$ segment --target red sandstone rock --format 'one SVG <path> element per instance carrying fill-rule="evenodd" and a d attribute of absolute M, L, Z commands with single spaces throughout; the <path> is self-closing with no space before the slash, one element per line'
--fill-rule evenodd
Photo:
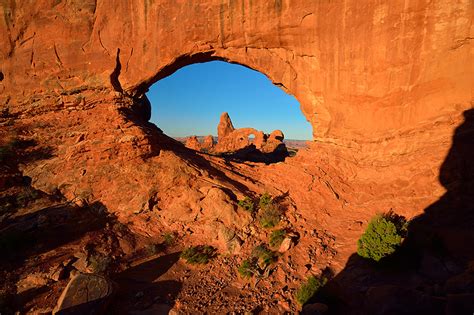
<path fill-rule="evenodd" d="M 284 140 L 284 135 L 282 131 L 280 130 L 274 130 L 270 135 L 268 139 L 268 141 L 280 141 L 280 142 Z"/>
<path fill-rule="evenodd" d="M 215 144 L 214 139 L 212 135 L 207 135 L 209 136 L 204 137 L 201 145 L 201 150 L 208 151 L 212 150 L 213 149 Z"/>
<path fill-rule="evenodd" d="M 201 148 L 201 144 L 198 139 L 197 136 L 191 136 L 186 139 L 186 141 L 185 146 L 193 150 L 200 151 L 202 147 Z"/>
<path fill-rule="evenodd" d="M 299 214 L 311 224 L 320 224 L 345 241 L 333 263 L 340 270 L 354 249 L 354 242 L 362 232 L 358 227 L 346 228 L 352 222 L 364 222 L 377 211 L 393 208 L 410 217 L 423 213 L 423 209 L 440 198 L 447 190 L 438 182 L 439 170 L 451 146 L 454 130 L 464 121 L 463 112 L 472 108 L 472 4 L 468 1 L 367 1 L 362 6 L 360 1 L 230 1 L 204 0 L 192 5 L 185 1 L 162 0 L 139 2 L 129 0 L 89 1 L 63 1 L 5 2 L 0 9 L 0 132 L 14 131 L 35 141 L 30 160 L 22 166 L 23 174 L 31 178 L 33 186 L 46 192 L 63 194 L 68 200 L 102 203 L 125 222 L 132 217 L 137 230 L 144 235 L 153 231 L 155 224 L 136 223 L 143 213 L 153 211 L 161 224 L 178 229 L 183 223 L 199 226 L 194 220 L 201 211 L 209 182 L 243 195 L 242 182 L 256 192 L 273 187 L 277 191 L 288 191 L 298 208 Z M 229 171 L 220 160 L 191 158 L 174 142 L 149 123 L 149 104 L 143 95 L 151 84 L 186 65 L 218 59 L 241 64 L 265 74 L 277 85 L 297 98 L 304 114 L 313 127 L 314 142 L 293 160 L 258 170 L 237 166 L 252 182 Z M 227 135 L 232 128 L 228 124 L 222 134 Z"/>
<path fill-rule="evenodd" d="M 261 131 L 251 128 L 244 128 L 234 129 L 232 122 L 228 114 L 226 112 L 221 115 L 221 119 L 218 128 L 218 133 L 220 134 L 217 145 L 214 147 L 213 152 L 220 154 L 239 153 L 241 158 L 245 158 L 250 154 L 254 154 L 255 152 L 272 154 L 278 150 L 286 157 L 286 148 L 282 141 L 284 137 L 282 132 L 278 130 L 273 131 L 270 136 L 266 135 Z"/>
<path fill-rule="evenodd" d="M 218 127 L 218 139 L 224 138 L 225 137 L 235 130 L 235 129 L 230 118 L 230 117 L 227 112 L 225 112 L 221 114 L 220 121 Z"/>
<path fill-rule="evenodd" d="M 413 216 L 444 192 L 435 172 L 447 153 L 454 127 L 462 122 L 462 111 L 472 108 L 471 84 L 473 73 L 471 46 L 472 9 L 470 3 L 444 0 L 435 3 L 418 0 L 406 4 L 402 1 L 370 2 L 362 7 L 359 2 L 263 1 L 249 3 L 242 1 L 225 3 L 215 0 L 205 0 L 193 6 L 168 0 L 159 0 L 140 6 L 131 0 L 114 0 L 106 2 L 84 1 L 69 5 L 64 2 L 8 3 L 0 8 L 0 61 L 0 105 L 12 118 L 3 118 L 2 128 L 16 129 L 43 125 L 39 143 L 56 151 L 56 159 L 46 162 L 49 172 L 41 172 L 33 166 L 24 167 L 25 174 L 34 178 L 34 185 L 46 190 L 61 186 L 67 195 L 82 190 L 100 200 L 116 194 L 111 185 L 106 193 L 101 182 L 111 182 L 102 175 L 95 177 L 96 161 L 109 160 L 108 165 L 128 164 L 114 176 L 128 178 L 125 170 L 141 163 L 138 159 L 167 145 L 156 142 L 142 128 L 145 118 L 131 121 L 120 110 L 142 113 L 143 104 L 136 101 L 153 82 L 188 64 L 219 59 L 242 64 L 265 74 L 276 84 L 297 98 L 303 112 L 314 128 L 313 163 L 323 166 L 330 160 L 337 161 L 336 177 L 350 178 L 353 186 L 369 194 L 358 194 L 358 202 L 374 201 L 374 195 L 393 193 L 407 202 Z M 55 140 L 73 132 L 88 134 L 86 140 L 72 147 L 65 138 L 63 144 Z M 111 209 L 128 208 L 118 200 L 107 200 Z M 79 162 L 79 154 L 94 156 L 72 166 L 66 166 L 64 161 Z M 146 193 L 133 194 L 140 200 L 147 200 Z M 84 173 L 80 180 L 64 180 Z M 14 128 L 6 124 L 6 120 L 16 121 Z M 144 181 L 145 175 L 136 175 L 139 182 Z M 390 174 L 406 174 L 399 179 Z"/>

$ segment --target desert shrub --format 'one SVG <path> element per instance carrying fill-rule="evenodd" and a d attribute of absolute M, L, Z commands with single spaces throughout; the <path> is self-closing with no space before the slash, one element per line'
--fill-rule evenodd
<path fill-rule="evenodd" d="M 251 198 L 247 197 L 246 196 L 243 200 L 239 200 L 238 203 L 239 206 L 245 210 L 251 213 L 253 213 L 255 210 L 254 202 Z"/>
<path fill-rule="evenodd" d="M 282 229 L 278 229 L 278 230 L 273 231 L 270 236 L 269 245 L 272 247 L 277 247 L 281 245 L 287 234 L 286 230 Z"/>
<path fill-rule="evenodd" d="M 176 237 L 175 233 L 168 232 L 163 234 L 163 244 L 166 246 L 172 246 L 176 241 Z"/>
<path fill-rule="evenodd" d="M 407 223 L 405 218 L 392 213 L 390 213 L 383 215 L 378 215 L 370 221 L 366 230 L 359 240 L 358 243 L 358 248 L 357 252 L 360 256 L 378 261 L 383 258 L 394 253 L 401 244 L 406 234 L 407 228 Z"/>
<path fill-rule="evenodd" d="M 270 250 L 263 244 L 255 247 L 252 251 L 250 258 L 245 260 L 241 264 L 238 269 L 239 274 L 244 278 L 249 278 L 255 275 L 259 277 L 267 277 L 272 269 L 268 268 L 271 264 L 277 261 L 277 254 Z"/>
<path fill-rule="evenodd" d="M 270 194 L 266 193 L 265 193 L 260 197 L 259 202 L 259 206 L 262 210 L 263 209 L 272 204 L 272 198 Z"/>
<path fill-rule="evenodd" d="M 279 224 L 279 223 L 281 219 L 281 212 L 278 206 L 279 205 L 271 204 L 260 210 L 259 218 L 259 222 L 262 227 L 265 228 L 270 228 L 274 227 Z"/>
<path fill-rule="evenodd" d="M 253 258 L 257 259 L 258 263 L 259 266 L 264 268 L 269 265 L 277 261 L 277 255 L 273 251 L 269 250 L 264 244 L 257 246 L 252 250 L 252 258 Z"/>
<path fill-rule="evenodd" d="M 303 283 L 297 291 L 295 295 L 295 298 L 297 302 L 301 305 L 303 305 L 309 301 L 320 288 L 326 284 L 327 280 L 326 278 L 319 279 L 314 276 L 310 276 L 305 283 Z"/>
<path fill-rule="evenodd" d="M 255 271 L 254 271 L 256 266 L 254 261 L 251 259 L 247 259 L 242 262 L 238 269 L 239 274 L 244 278 L 251 278 L 253 275 Z"/>
<path fill-rule="evenodd" d="M 194 264 L 206 264 L 208 263 L 210 259 L 214 258 L 216 255 L 216 250 L 214 247 L 206 245 L 201 245 L 197 246 L 193 246 L 186 249 L 181 253 L 180 257 L 184 259 L 187 263 Z"/>

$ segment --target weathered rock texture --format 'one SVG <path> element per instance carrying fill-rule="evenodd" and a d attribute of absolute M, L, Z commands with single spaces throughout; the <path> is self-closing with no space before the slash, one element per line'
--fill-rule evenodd
<path fill-rule="evenodd" d="M 269 135 L 253 128 L 241 128 L 235 129 L 228 112 L 221 113 L 220 121 L 217 128 L 218 132 L 218 143 L 214 144 L 213 137 L 210 135 L 205 137 L 201 143 L 196 136 L 189 136 L 186 141 L 185 146 L 193 150 L 207 152 L 220 155 L 222 154 L 231 155 L 237 158 L 246 160 L 270 162 L 282 161 L 288 156 L 288 152 L 283 142 L 284 138 L 283 132 L 279 130 L 275 130 Z"/>
<path fill-rule="evenodd" d="M 227 112 L 225 112 L 221 114 L 220 121 L 217 128 L 218 132 L 218 141 L 224 138 L 234 131 L 235 129 L 231 120 L 230 117 Z"/>
<path fill-rule="evenodd" d="M 468 0 L 410 1 L 312 1 L 300 0 L 250 1 L 246 0 L 230 1 L 204 0 L 198 2 L 165 0 L 45 1 L 23 2 L 8 0 L 0 4 L 0 101 L 3 127 L 33 139 L 50 154 L 23 167 L 24 174 L 32 178 L 34 186 L 48 192 L 59 191 L 70 199 L 101 200 L 110 210 L 124 214 L 156 208 L 181 207 L 190 211 L 190 204 L 197 205 L 204 194 L 199 190 L 204 184 L 197 179 L 208 176 L 224 187 L 235 187 L 205 161 L 190 161 L 174 142 L 160 134 L 159 130 L 147 122 L 150 116 L 150 105 L 144 94 L 150 85 L 188 64 L 213 60 L 223 60 L 244 65 L 264 73 L 276 84 L 299 100 L 302 111 L 313 127 L 314 143 L 304 165 L 316 165 L 333 179 L 330 188 L 362 208 L 393 207 L 411 216 L 418 213 L 446 191 L 437 181 L 439 168 L 450 147 L 453 130 L 463 121 L 462 113 L 472 107 L 472 2 Z M 183 190 L 196 192 L 194 198 L 181 196 Z"/>
<path fill-rule="evenodd" d="M 185 146 L 193 150 L 200 151 L 201 149 L 201 144 L 198 139 L 197 136 L 191 136 L 186 139 L 186 141 Z"/>
<path fill-rule="evenodd" d="M 235 129 L 227 112 L 224 112 L 221 116 L 219 125 L 217 126 L 219 136 L 217 145 L 214 147 L 213 152 L 218 153 L 234 153 L 240 150 L 246 149 L 251 146 L 255 149 L 263 153 L 274 153 L 279 146 L 284 146 L 283 142 L 284 136 L 280 130 L 276 130 L 271 133 L 271 135 L 267 135 L 262 131 L 257 130 L 253 128 L 241 128 Z"/>
<path fill-rule="evenodd" d="M 110 299 L 113 292 L 113 284 L 105 277 L 93 274 L 78 274 L 71 279 L 63 292 L 53 313 L 58 315 L 65 314 L 103 314 Z"/>

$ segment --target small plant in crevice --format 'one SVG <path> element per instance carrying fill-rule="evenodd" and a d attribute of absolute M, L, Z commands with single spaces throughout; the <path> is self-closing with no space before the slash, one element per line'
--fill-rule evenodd
<path fill-rule="evenodd" d="M 259 200 L 259 206 L 261 209 L 265 208 L 270 205 L 272 204 L 272 198 L 270 194 L 266 193 L 265 193 L 263 194 L 262 194 Z"/>
<path fill-rule="evenodd" d="M 270 228 L 274 227 L 280 223 L 282 212 L 278 203 L 276 203 L 268 193 L 264 193 L 259 200 L 259 205 L 258 220 L 260 224 L 263 228 Z"/>
<path fill-rule="evenodd" d="M 263 228 L 272 228 L 278 225 L 281 219 L 281 217 L 282 213 L 277 204 L 271 204 L 260 210 L 258 219 L 260 224 Z"/>
<path fill-rule="evenodd" d="M 295 297 L 296 301 L 302 306 L 308 302 L 316 293 L 318 290 L 326 284 L 327 280 L 326 278 L 322 278 L 320 279 L 314 276 L 310 276 L 307 280 L 308 281 L 304 282 L 296 292 Z"/>
<path fill-rule="evenodd" d="M 242 262 L 238 269 L 239 274 L 244 278 L 251 278 L 256 272 L 256 264 L 254 260 L 252 259 L 247 259 Z"/>
<path fill-rule="evenodd" d="M 176 240 L 177 237 L 175 233 L 169 232 L 163 234 L 163 245 L 167 247 L 171 246 L 175 244 Z"/>
<path fill-rule="evenodd" d="M 245 210 L 251 213 L 254 213 L 256 209 L 255 208 L 254 202 L 250 197 L 246 197 L 243 199 L 238 201 L 238 206 L 239 206 Z"/>
<path fill-rule="evenodd" d="M 271 271 L 271 265 L 277 261 L 278 257 L 276 253 L 270 250 L 263 244 L 257 246 L 252 250 L 251 255 L 248 259 L 244 260 L 238 269 L 239 274 L 244 278 L 250 278 L 255 275 L 260 278 L 268 277 Z"/>
<path fill-rule="evenodd" d="M 251 254 L 252 258 L 256 258 L 258 266 L 262 268 L 263 269 L 270 265 L 271 264 L 277 261 L 278 258 L 275 252 L 272 251 L 262 244 L 257 246 L 253 249 Z"/>
<path fill-rule="evenodd" d="M 279 247 L 287 235 L 289 233 L 284 229 L 277 229 L 279 230 L 275 230 L 270 234 L 269 245 L 272 247 Z"/>
<path fill-rule="evenodd" d="M 371 259 L 377 262 L 386 257 L 394 253 L 400 246 L 407 233 L 407 220 L 403 217 L 395 214 L 392 212 L 382 215 L 378 215 L 371 219 L 364 233 L 359 240 L 357 254 L 365 258 Z"/>
<path fill-rule="evenodd" d="M 210 260 L 216 256 L 217 249 L 211 246 L 205 245 L 201 245 L 197 246 L 187 247 L 181 254 L 180 257 L 190 264 L 207 264 Z"/>

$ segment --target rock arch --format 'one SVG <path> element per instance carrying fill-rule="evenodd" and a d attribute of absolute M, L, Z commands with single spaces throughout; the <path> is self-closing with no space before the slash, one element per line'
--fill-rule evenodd
<path fill-rule="evenodd" d="M 33 177 L 36 186 L 46 190 L 59 186 L 66 194 L 81 186 L 84 193 L 105 201 L 111 208 L 122 209 L 124 200 L 107 200 L 112 193 L 101 193 L 99 183 L 109 181 L 100 171 L 93 173 L 92 161 L 110 160 L 131 165 L 138 159 L 154 157 L 157 151 L 172 146 L 165 139 L 157 140 L 146 121 L 146 101 L 141 96 L 150 84 L 189 63 L 218 59 L 241 64 L 265 74 L 276 84 L 298 99 L 304 114 L 313 126 L 314 148 L 311 162 L 323 165 L 337 164 L 338 179 L 349 181 L 360 190 L 370 191 L 368 199 L 379 191 L 390 191 L 416 201 L 414 208 L 420 208 L 441 194 L 439 184 L 434 195 L 425 191 L 437 183 L 436 173 L 448 149 L 453 128 L 462 121 L 462 112 L 472 107 L 471 85 L 472 71 L 471 33 L 472 9 L 469 1 L 413 1 L 367 2 L 363 7 L 358 0 L 338 1 L 275 0 L 271 1 L 230 0 L 176 1 L 172 0 L 42 1 L 25 4 L 13 0 L 1 2 L 0 10 L 0 69 L 3 78 L 0 82 L 0 107 L 10 113 L 1 119 L 4 131 L 7 119 L 15 130 L 29 128 L 37 134 L 42 145 L 52 147 L 57 157 L 40 164 L 26 166 L 24 171 Z M 404 187 L 390 175 L 406 172 L 403 182 L 413 183 L 412 178 L 417 177 L 416 185 L 401 191 L 396 187 Z M 137 195 L 135 205 L 146 204 L 146 197 Z M 117 171 L 122 185 L 127 185 L 126 176 Z M 73 178 L 84 175 L 75 181 L 62 178 L 66 173 Z M 386 176 L 374 176 L 374 172 L 383 172 Z M 423 157 L 423 166 L 415 162 Z"/>

